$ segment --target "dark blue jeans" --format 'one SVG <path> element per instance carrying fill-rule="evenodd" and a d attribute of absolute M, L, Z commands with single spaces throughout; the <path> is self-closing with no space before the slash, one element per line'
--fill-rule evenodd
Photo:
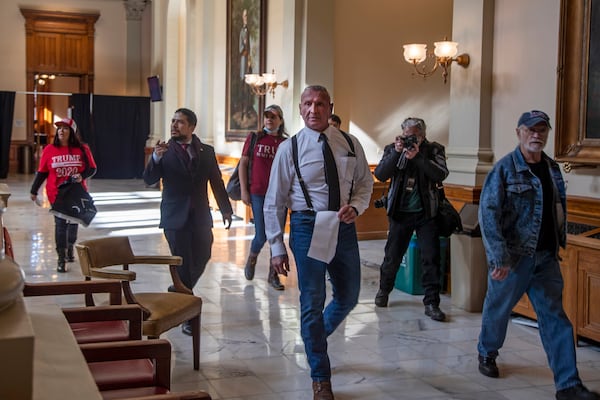
<path fill-rule="evenodd" d="M 315 220 L 315 216 L 296 212 L 291 215 L 290 225 L 291 229 L 290 238 L 290 246 L 296 262 L 300 295 L 301 319 L 301 335 L 303 339 L 313 381 L 325 381 L 330 380 L 331 374 L 330 363 L 327 351 L 327 337 L 336 329 L 358 302 L 361 276 L 360 267 L 360 259 L 355 224 L 340 224 L 336 253 L 332 261 L 328 264 L 314 259 L 307 256 L 310 245 Z M 325 308 L 326 292 L 326 272 L 328 272 L 332 288 L 332 299 Z"/>
<path fill-rule="evenodd" d="M 409 246 L 413 231 L 416 231 L 418 245 L 420 250 L 420 257 L 422 272 L 421 283 L 424 290 L 423 304 L 439 305 L 440 301 L 441 280 L 440 263 L 440 243 L 437 225 L 434 218 L 425 219 L 423 213 L 404 213 L 400 219 L 389 218 L 389 229 L 387 241 L 385 247 L 385 255 L 380 270 L 380 290 L 389 294 L 393 289 L 397 273 L 403 257 Z"/>
<path fill-rule="evenodd" d="M 496 357 L 505 340 L 509 320 L 513 307 L 526 292 L 538 317 L 539 334 L 551 368 L 554 375 L 556 390 L 561 390 L 581 383 L 576 366 L 576 355 L 572 325 L 565 314 L 562 303 L 563 280 L 559 263 L 553 251 L 539 251 L 532 257 L 521 257 L 504 281 L 493 280 L 488 273 L 488 287 L 482 313 L 482 326 L 479 338 L 478 349 L 479 355 Z"/>
<path fill-rule="evenodd" d="M 267 240 L 266 235 L 265 228 L 264 213 L 263 209 L 264 205 L 265 197 L 264 195 L 259 195 L 251 194 L 251 204 L 255 229 L 255 235 L 251 243 L 250 251 L 255 254 L 259 254 Z M 284 227 L 286 219 L 285 217 L 281 223 Z"/>
<path fill-rule="evenodd" d="M 255 254 L 259 254 L 263 247 L 266 241 L 265 225 L 263 208 L 264 204 L 265 196 L 251 194 L 251 205 L 255 229 L 255 235 L 251 243 L 250 251 Z"/>

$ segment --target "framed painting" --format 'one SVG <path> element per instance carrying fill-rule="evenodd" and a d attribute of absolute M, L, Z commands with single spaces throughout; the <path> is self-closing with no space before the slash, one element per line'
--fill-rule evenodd
<path fill-rule="evenodd" d="M 561 0 L 561 6 L 558 73 L 557 108 L 555 134 L 555 156 L 557 161 L 564 162 L 566 171 L 573 167 L 589 165 L 593 166 L 600 165 L 600 0 Z"/>
<path fill-rule="evenodd" d="M 256 96 L 245 82 L 245 74 L 254 73 L 262 74 L 265 70 L 266 38 L 266 0 L 227 0 L 227 58 L 225 131 L 227 141 L 244 141 L 249 132 L 261 129 L 262 125 L 262 114 L 264 106 L 264 96 Z"/>

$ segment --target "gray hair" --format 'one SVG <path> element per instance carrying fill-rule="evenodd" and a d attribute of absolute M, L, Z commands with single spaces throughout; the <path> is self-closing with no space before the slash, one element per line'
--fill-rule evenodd
<path fill-rule="evenodd" d="M 419 130 L 422 136 L 425 136 L 426 132 L 426 125 L 424 120 L 420 118 L 413 117 L 409 117 L 404 120 L 401 125 L 401 129 L 404 131 L 407 127 L 408 128 L 415 126 L 418 127 Z"/>

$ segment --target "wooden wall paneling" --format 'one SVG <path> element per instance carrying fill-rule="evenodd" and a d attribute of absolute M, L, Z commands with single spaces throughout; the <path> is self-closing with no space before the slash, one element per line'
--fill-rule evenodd
<path fill-rule="evenodd" d="M 27 91 L 32 92 L 35 88 L 34 79 L 35 75 L 45 73 L 60 76 L 79 76 L 79 93 L 93 93 L 94 69 L 94 46 L 95 24 L 99 17 L 100 13 L 88 13 L 66 12 L 25 8 L 19 8 L 25 19 L 26 43 L 26 74 L 27 78 L 26 85 Z M 27 95 L 27 137 L 25 145 L 34 144 L 33 121 L 34 100 L 32 95 Z M 44 96 L 38 96 L 38 106 L 42 105 Z M 50 86 L 44 88 L 49 91 Z"/>
<path fill-rule="evenodd" d="M 600 307 L 597 306 L 600 304 L 600 266 L 597 261 L 600 257 L 600 251 L 589 249 L 579 249 L 578 276 L 578 296 L 577 333 L 582 336 L 592 339 L 596 341 L 600 341 Z"/>

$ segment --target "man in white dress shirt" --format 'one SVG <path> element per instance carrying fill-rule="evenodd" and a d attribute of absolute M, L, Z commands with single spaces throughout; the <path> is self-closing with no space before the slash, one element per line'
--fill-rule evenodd
<path fill-rule="evenodd" d="M 327 338 L 345 318 L 357 303 L 360 289 L 360 259 L 355 224 L 355 219 L 368 208 L 372 190 L 373 180 L 363 149 L 357 139 L 327 125 L 333 106 L 327 88 L 320 86 L 308 86 L 301 94 L 300 111 L 306 126 L 291 139 L 282 143 L 275 156 L 264 206 L 266 233 L 272 252 L 272 265 L 278 273 L 286 275 L 289 270 L 289 262 L 286 248 L 283 242 L 284 228 L 278 221 L 284 221 L 283 215 L 287 209 L 292 210 L 290 221 L 290 245 L 296 263 L 300 293 L 301 317 L 301 332 L 311 372 L 314 400 L 329 400 L 334 398 L 331 388 L 331 371 L 327 348 Z M 337 174 L 326 167 L 325 155 L 327 144 L 333 154 Z M 327 271 L 333 290 L 333 298 L 325 308 Z M 330 198 L 330 190 L 339 192 L 335 205 Z M 297 169 L 294 162 L 294 141 L 297 145 Z M 305 185 L 303 190 L 297 171 L 299 171 Z M 312 241 L 314 235 L 320 239 Z M 327 249 L 331 249 L 331 254 L 327 254 Z"/>

